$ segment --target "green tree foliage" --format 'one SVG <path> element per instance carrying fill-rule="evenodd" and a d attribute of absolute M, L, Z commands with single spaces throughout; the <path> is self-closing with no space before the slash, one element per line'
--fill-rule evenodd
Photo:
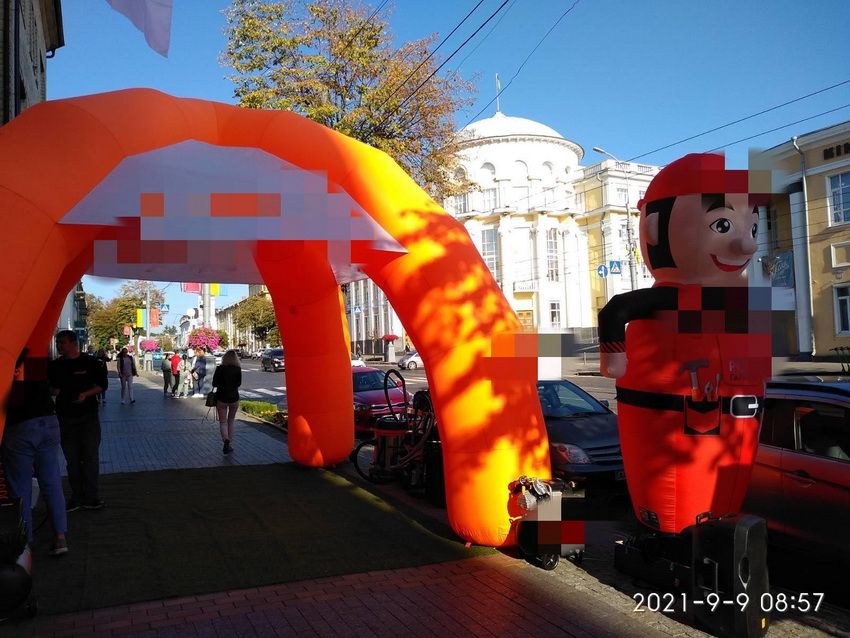
<path fill-rule="evenodd" d="M 290 110 L 386 152 L 421 185 L 430 187 L 436 196 L 445 196 L 467 189 L 469 184 L 451 185 L 447 177 L 453 177 L 458 160 L 455 113 L 472 102 L 473 85 L 454 72 L 442 71 L 427 80 L 440 64 L 440 56 L 430 55 L 437 35 L 396 46 L 386 20 L 372 16 L 372 7 L 353 0 L 295 0 L 284 2 L 261 0 L 236 0 L 225 10 L 227 45 L 221 63 L 237 72 L 228 78 L 236 84 L 235 95 L 243 107 Z"/>
<path fill-rule="evenodd" d="M 276 318 L 272 302 L 263 295 L 254 295 L 241 302 L 234 314 L 234 321 L 237 328 L 242 331 L 250 330 L 257 339 L 264 342 L 268 341 L 272 332 L 277 333 Z"/>
<path fill-rule="evenodd" d="M 216 331 L 219 336 L 219 343 L 218 345 L 219 349 L 225 349 L 229 347 L 229 340 L 227 332 L 223 330 L 218 330 Z"/>
<path fill-rule="evenodd" d="M 148 291 L 150 291 L 150 298 L 151 308 L 157 308 L 165 302 L 164 296 L 161 290 L 157 288 L 153 282 L 147 281 L 135 280 L 133 281 L 128 281 L 119 288 L 119 296 L 126 298 L 133 298 L 137 300 L 138 304 L 137 308 L 144 308 Z"/>
<path fill-rule="evenodd" d="M 111 300 L 95 311 L 89 310 L 87 318 L 87 327 L 90 340 L 95 349 L 109 348 L 109 338 L 118 338 L 118 344 L 122 345 L 128 343 L 128 337 L 124 335 L 124 326 L 131 325 L 135 322 L 137 303 L 135 298 L 119 297 Z"/>

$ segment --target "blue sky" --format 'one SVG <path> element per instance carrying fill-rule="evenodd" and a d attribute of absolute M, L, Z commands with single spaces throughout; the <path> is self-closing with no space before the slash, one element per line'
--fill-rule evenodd
<path fill-rule="evenodd" d="M 573 1 L 509 0 L 504 9 L 446 65 L 478 81 L 477 104 L 456 117 L 459 126 L 469 123 L 495 94 L 494 76 L 498 72 L 502 83 L 501 110 L 506 114 L 540 121 L 586 149 L 585 166 L 602 159 L 590 150 L 597 145 L 622 158 L 663 165 L 687 153 L 724 148 L 730 168 L 746 168 L 748 149 L 771 147 L 796 135 L 850 119 L 850 83 L 664 150 L 654 150 L 850 79 L 850 41 L 844 32 L 850 18 L 850 2 L 843 0 L 713 0 L 709 2 L 675 2 L 668 0 L 580 0 L 525 62 L 543 37 L 572 5 Z M 175 0 L 170 56 L 167 60 L 148 48 L 141 33 L 102 0 L 66 0 L 62 4 L 66 45 L 48 63 L 48 99 L 55 99 L 132 87 L 151 87 L 179 96 L 233 103 L 232 86 L 218 60 L 225 43 L 221 10 L 230 4 L 225 0 Z M 477 0 L 398 0 L 389 21 L 398 40 L 420 38 L 436 32 L 443 38 L 477 5 Z M 438 51 L 446 58 L 505 0 L 485 0 L 465 24 Z M 174 285 L 165 292 L 173 311 L 166 321 L 172 322 L 197 300 Z M 86 290 L 111 299 L 120 281 L 85 278 Z M 230 286 L 230 296 L 219 300 L 219 306 L 238 300 L 247 288 Z M 492 116 L 496 107 L 491 104 L 477 119 Z M 756 134 L 755 139 L 728 145 Z"/>

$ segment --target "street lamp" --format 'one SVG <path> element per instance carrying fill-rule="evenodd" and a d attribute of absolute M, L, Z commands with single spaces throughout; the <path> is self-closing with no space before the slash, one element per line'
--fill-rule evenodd
<path fill-rule="evenodd" d="M 626 181 L 626 203 L 625 201 L 627 220 L 627 231 L 631 288 L 633 291 L 637 286 L 637 274 L 635 258 L 635 247 L 633 237 L 630 209 L 630 190 L 629 171 L 623 168 Z M 599 147 L 593 147 L 592 150 L 597 153 L 605 155 L 611 158 L 620 165 L 626 164 L 612 154 Z"/>

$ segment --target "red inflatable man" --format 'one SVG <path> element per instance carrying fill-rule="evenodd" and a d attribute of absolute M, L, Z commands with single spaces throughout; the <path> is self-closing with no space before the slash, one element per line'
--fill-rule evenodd
<path fill-rule="evenodd" d="M 739 511 L 748 484 L 757 447 L 765 384 L 771 373 L 771 289 L 748 287 L 746 269 L 757 247 L 758 207 L 770 198 L 750 193 L 748 170 L 726 170 L 722 154 L 690 154 L 668 165 L 651 181 L 644 199 L 639 201 L 641 252 L 656 281 L 653 287 L 617 295 L 598 313 L 602 375 L 616 378 L 620 435 L 627 479 L 636 515 L 648 528 L 674 534 L 695 523 L 698 516 L 710 512 L 715 516 Z"/>

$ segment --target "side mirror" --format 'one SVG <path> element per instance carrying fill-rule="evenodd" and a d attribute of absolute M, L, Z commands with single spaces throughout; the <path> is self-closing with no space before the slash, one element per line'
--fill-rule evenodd
<path fill-rule="evenodd" d="M 397 380 L 396 382 L 396 386 L 398 387 L 402 387 L 402 382 L 401 380 Z"/>
<path fill-rule="evenodd" d="M 609 401 L 607 400 L 600 400 L 599 403 L 604 406 L 604 407 L 609 408 Z"/>

